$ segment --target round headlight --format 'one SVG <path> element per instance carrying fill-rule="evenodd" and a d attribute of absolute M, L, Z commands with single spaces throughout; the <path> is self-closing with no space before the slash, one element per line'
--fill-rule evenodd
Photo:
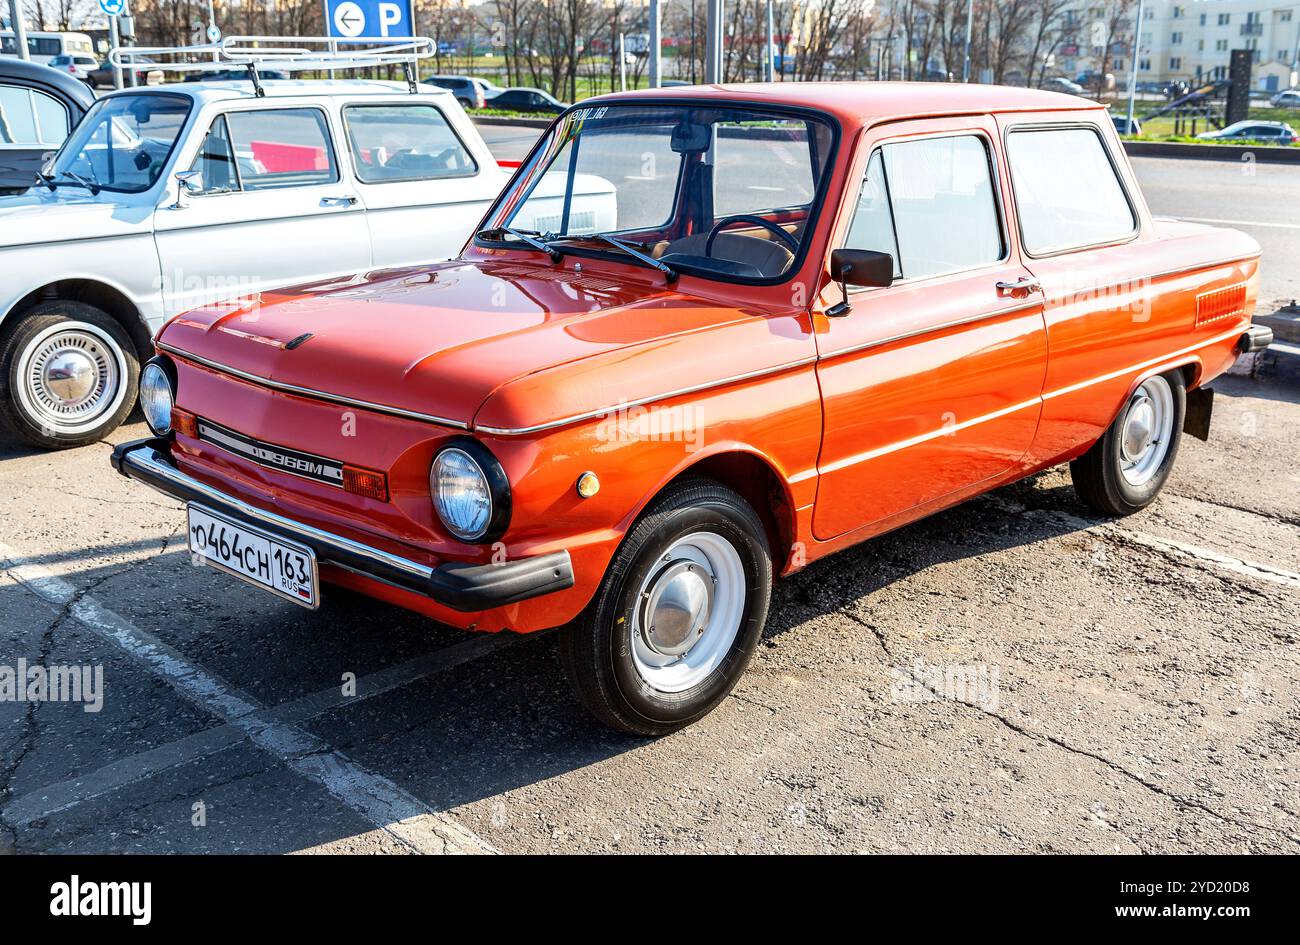
<path fill-rule="evenodd" d="M 442 450 L 435 459 L 430 476 L 432 493 L 437 511 L 444 524 L 453 535 L 465 541 L 473 541 L 482 537 L 487 531 L 493 516 L 493 500 L 487 476 L 477 461 L 464 450 L 456 447 L 449 447 Z"/>
<path fill-rule="evenodd" d="M 165 368 L 156 361 L 149 361 L 142 370 L 140 380 L 140 404 L 148 424 L 156 435 L 163 436 L 171 431 L 171 412 L 174 400 L 174 393 L 171 381 Z"/>

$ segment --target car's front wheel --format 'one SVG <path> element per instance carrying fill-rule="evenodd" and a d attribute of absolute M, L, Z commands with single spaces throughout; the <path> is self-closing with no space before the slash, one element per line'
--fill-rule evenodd
<path fill-rule="evenodd" d="M 0 329 L 0 425 L 27 442 L 46 449 L 61 449 L 89 444 L 103 438 L 123 422 L 135 404 L 140 369 L 134 346 L 125 329 L 108 314 L 87 304 L 70 301 L 52 301 L 38 304 L 20 315 L 11 315 Z"/>
<path fill-rule="evenodd" d="M 1121 516 L 1138 511 L 1152 502 L 1170 476 L 1178 451 L 1184 418 L 1186 399 L 1185 385 L 1180 370 L 1153 376 L 1138 386 L 1109 428 L 1089 451 L 1071 463 L 1070 470 L 1076 492 L 1084 502 L 1103 514 Z"/>
<path fill-rule="evenodd" d="M 772 566 L 764 528 L 753 509 L 735 492 L 709 479 L 683 480 L 658 497 L 632 529 L 612 561 L 598 592 L 582 616 L 563 631 L 560 651 L 565 670 L 579 699 L 602 722 L 621 731 L 644 736 L 661 736 L 698 720 L 725 698 L 746 668 L 765 626 L 772 585 Z"/>

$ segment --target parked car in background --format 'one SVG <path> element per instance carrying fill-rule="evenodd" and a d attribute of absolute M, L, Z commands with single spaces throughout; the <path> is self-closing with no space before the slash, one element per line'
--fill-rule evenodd
<path fill-rule="evenodd" d="M 1122 135 L 1136 136 L 1140 136 L 1142 132 L 1141 125 L 1137 118 L 1130 119 L 1125 115 L 1111 115 L 1112 122 L 1117 132 Z"/>
<path fill-rule="evenodd" d="M 471 77 L 462 75 L 431 75 L 421 79 L 421 81 L 452 92 L 461 106 L 466 109 L 476 109 L 484 107 L 485 97 L 485 91 L 478 81 Z"/>
<path fill-rule="evenodd" d="M 1297 139 L 1296 132 L 1287 123 L 1272 121 L 1243 120 L 1232 124 L 1220 130 L 1203 132 L 1195 137 L 1204 140 L 1237 141 L 1250 141 L 1278 145 L 1290 145 L 1295 143 Z"/>
<path fill-rule="evenodd" d="M 58 55 L 49 61 L 48 66 L 64 72 L 94 87 L 90 77 L 93 70 L 97 68 L 98 62 L 93 56 L 84 54 Z"/>
<path fill-rule="evenodd" d="M 0 60 L 0 195 L 17 193 L 37 183 L 37 175 L 46 159 L 60 147 L 71 130 L 94 103 L 94 95 L 85 83 L 68 74 L 43 65 L 3 56 Z M 0 263 L 0 280 L 3 280 L 3 263 Z"/>
<path fill-rule="evenodd" d="M 764 637 L 774 580 L 829 554 L 1067 461 L 1078 497 L 1104 516 L 1128 515 L 1152 503 L 1171 474 L 1183 431 L 1207 438 L 1212 399 L 1206 385 L 1272 334 L 1250 323 L 1259 288 L 1259 243 L 1237 230 L 1151 217 L 1104 107 L 1081 98 L 980 84 L 783 83 L 650 90 L 595 97 L 567 111 L 546 132 L 457 260 L 274 293 L 257 309 L 202 308 L 171 320 L 158 335 L 141 402 L 154 436 L 116 447 L 111 460 L 120 472 L 183 502 L 192 555 L 307 608 L 339 585 L 468 630 L 530 632 L 563 627 L 555 646 L 578 698 L 605 724 L 642 736 L 659 736 L 696 721 L 726 698 Z M 577 181 L 585 173 L 612 181 L 618 209 L 593 230 L 574 214 L 538 227 L 547 180 Z"/>
<path fill-rule="evenodd" d="M 208 82 L 251 81 L 247 69 L 235 68 L 186 73 L 184 82 Z M 290 74 L 282 70 L 270 69 L 258 69 L 259 82 L 273 80 L 286 81 L 290 79 Z"/>
<path fill-rule="evenodd" d="M 1270 106 L 1278 108 L 1300 108 L 1300 90 L 1292 90 L 1281 91 L 1270 99 Z"/>
<path fill-rule="evenodd" d="M 567 106 L 548 93 L 540 89 L 524 87 L 512 87 L 502 91 L 487 100 L 485 107 L 502 110 L 525 113 L 548 114 L 561 114 Z"/>
<path fill-rule="evenodd" d="M 346 298 L 348 286 L 372 270 L 427 264 L 456 254 L 508 179 L 450 92 L 423 85 L 413 95 L 405 84 L 361 81 L 269 82 L 260 98 L 246 82 L 191 82 L 110 92 L 95 103 L 57 154 L 42 185 L 0 200 L 0 424 L 36 446 L 58 449 L 93 442 L 113 430 L 134 406 L 140 362 L 148 355 L 151 336 L 170 314 L 234 297 L 254 306 L 282 285 L 315 280 L 318 293 Z M 548 230 L 564 219 L 595 231 L 613 224 L 612 184 L 583 175 L 576 202 L 567 206 L 554 196 L 566 183 L 558 178 L 542 185 L 537 212 L 520 225 Z M 89 95 L 84 84 L 39 65 L 46 78 L 62 78 Z"/>
<path fill-rule="evenodd" d="M 489 80 L 481 77 L 474 76 L 470 78 L 479 88 L 482 92 L 485 100 L 505 90 L 496 85 Z"/>
<path fill-rule="evenodd" d="M 136 77 L 136 84 L 140 84 L 154 86 L 162 84 L 164 80 L 163 72 L 157 69 L 148 69 L 151 60 L 143 56 L 137 56 L 134 61 L 141 67 L 134 70 Z M 112 65 L 106 60 L 100 62 L 96 68 L 90 71 L 88 78 L 93 88 L 114 88 L 114 71 Z M 123 79 L 125 84 L 130 84 L 125 69 Z"/>
<path fill-rule="evenodd" d="M 1062 76 L 1046 78 L 1040 85 L 1040 89 L 1074 95 L 1084 95 L 1084 87 Z"/>

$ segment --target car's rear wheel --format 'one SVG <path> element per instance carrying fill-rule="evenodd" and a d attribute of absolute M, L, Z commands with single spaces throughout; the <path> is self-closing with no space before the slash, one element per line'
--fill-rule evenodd
<path fill-rule="evenodd" d="M 753 509 L 736 493 L 708 479 L 689 479 L 670 487 L 640 518 L 616 554 L 593 601 L 581 617 L 562 632 L 560 651 L 565 670 L 579 699 L 602 722 L 618 730 L 642 736 L 661 736 L 696 721 L 721 702 L 740 678 L 763 632 L 771 593 L 772 569 L 764 528 Z"/>
<path fill-rule="evenodd" d="M 20 315 L 9 317 L 0 333 L 0 425 L 27 442 L 46 449 L 61 449 L 89 444 L 103 438 L 123 422 L 135 405 L 140 368 L 133 344 L 125 329 L 105 312 L 81 302 L 52 301 L 39 304 Z"/>
<path fill-rule="evenodd" d="M 1185 411 L 1186 393 L 1181 371 L 1150 377 L 1138 386 L 1109 428 L 1089 451 L 1070 464 L 1071 475 L 1077 493 L 1084 502 L 1104 514 L 1118 516 L 1128 515 L 1145 507 L 1153 501 L 1171 474 L 1179 447 Z"/>

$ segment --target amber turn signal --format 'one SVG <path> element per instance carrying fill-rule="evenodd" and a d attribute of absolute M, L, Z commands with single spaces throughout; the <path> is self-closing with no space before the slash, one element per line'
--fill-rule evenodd
<path fill-rule="evenodd" d="M 386 478 L 385 473 L 365 469 L 345 464 L 342 469 L 343 485 L 345 491 L 381 501 L 387 501 L 388 497 Z"/>
<path fill-rule="evenodd" d="M 600 485 L 598 478 L 594 472 L 586 471 L 578 478 L 576 486 L 578 494 L 583 498 L 590 498 L 598 493 Z"/>
<path fill-rule="evenodd" d="M 189 412 L 173 406 L 170 416 L 171 431 L 192 438 L 197 438 L 197 420 L 195 415 Z"/>

